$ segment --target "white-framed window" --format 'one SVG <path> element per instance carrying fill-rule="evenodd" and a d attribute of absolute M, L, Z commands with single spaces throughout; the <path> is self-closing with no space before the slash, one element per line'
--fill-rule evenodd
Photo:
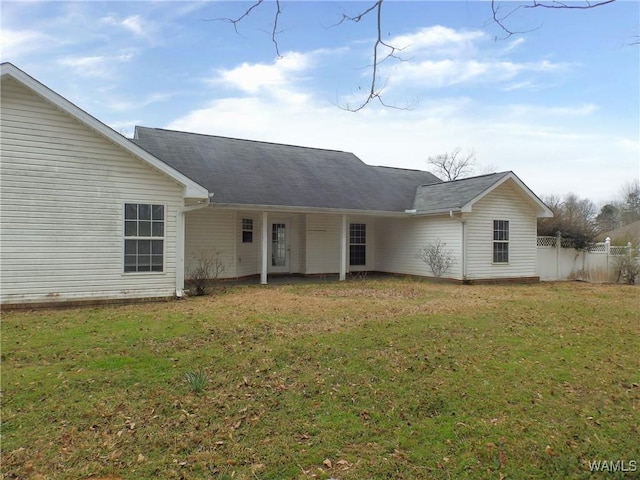
<path fill-rule="evenodd" d="M 351 266 L 362 266 L 366 265 L 366 224 L 362 223 L 350 223 L 349 242 L 349 261 Z"/>
<path fill-rule="evenodd" d="M 493 220 L 493 263 L 509 263 L 509 220 Z"/>
<path fill-rule="evenodd" d="M 145 272 L 164 272 L 165 212 L 165 206 L 161 204 L 124 203 L 124 273 Z"/>
<path fill-rule="evenodd" d="M 242 243 L 253 243 L 253 219 L 243 218 L 242 221 Z"/>

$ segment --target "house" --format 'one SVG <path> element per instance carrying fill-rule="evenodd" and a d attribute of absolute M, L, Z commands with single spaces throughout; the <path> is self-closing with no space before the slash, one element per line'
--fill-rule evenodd
<path fill-rule="evenodd" d="M 11 64 L 3 63 L 0 67 L 1 82 L 0 139 L 0 275 L 2 305 L 167 297 L 182 294 L 184 263 L 184 216 L 188 210 L 206 206 L 210 200 L 208 190 L 117 133 Z"/>
<path fill-rule="evenodd" d="M 613 245 L 625 245 L 630 242 L 634 245 L 640 245 L 640 220 L 636 221 L 610 231 L 604 232 L 598 235 L 599 241 L 605 241 L 608 237 Z"/>
<path fill-rule="evenodd" d="M 4 305 L 153 298 L 183 295 L 185 273 L 195 267 L 200 252 L 216 252 L 224 265 L 224 278 L 256 276 L 265 284 L 271 274 L 335 274 L 343 280 L 349 272 L 370 271 L 429 276 L 432 271 L 415 256 L 421 248 L 441 240 L 456 262 L 444 276 L 456 280 L 501 280 L 536 281 L 536 218 L 552 215 L 550 210 L 512 171 L 446 182 L 425 171 L 369 166 L 350 153 L 141 127 L 136 128 L 134 139 L 126 139 L 11 64 L 2 64 L 1 156 L 1 300 Z"/>

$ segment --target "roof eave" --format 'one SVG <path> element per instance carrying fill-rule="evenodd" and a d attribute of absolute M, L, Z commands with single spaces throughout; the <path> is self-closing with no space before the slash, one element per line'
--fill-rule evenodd
<path fill-rule="evenodd" d="M 405 212 L 393 211 L 368 210 L 341 208 L 298 206 L 278 205 L 256 204 L 228 203 L 221 203 L 211 202 L 210 206 L 216 208 L 221 208 L 239 210 L 256 210 L 268 212 L 291 213 L 321 213 L 338 214 L 359 215 L 404 217 L 408 215 Z"/>

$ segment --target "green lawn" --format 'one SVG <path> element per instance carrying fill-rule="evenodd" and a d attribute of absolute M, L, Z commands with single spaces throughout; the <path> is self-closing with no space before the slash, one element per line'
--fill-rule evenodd
<path fill-rule="evenodd" d="M 631 286 L 560 283 L 501 286 L 458 286 L 393 279 L 279 286 L 233 287 L 208 296 L 167 303 L 6 313 L 2 317 L 2 478 L 108 479 L 486 479 L 616 479 L 640 477 L 640 289 Z M 185 373 L 204 373 L 208 380 L 201 393 L 192 392 Z M 590 473 L 589 462 L 616 462 L 617 472 Z"/>

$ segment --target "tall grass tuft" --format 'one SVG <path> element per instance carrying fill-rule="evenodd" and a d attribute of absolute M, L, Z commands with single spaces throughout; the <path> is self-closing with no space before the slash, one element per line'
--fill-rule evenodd
<path fill-rule="evenodd" d="M 185 373 L 185 378 L 189 387 L 193 393 L 198 394 L 202 392 L 208 380 L 206 374 L 202 371 L 197 371 L 195 372 L 189 372 Z"/>

